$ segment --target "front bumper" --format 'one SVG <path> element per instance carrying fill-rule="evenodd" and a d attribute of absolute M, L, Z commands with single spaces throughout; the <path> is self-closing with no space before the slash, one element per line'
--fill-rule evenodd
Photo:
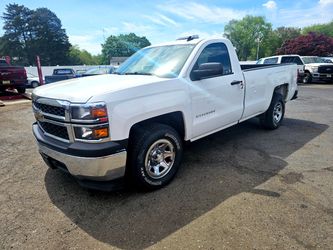
<path fill-rule="evenodd" d="M 38 143 L 39 151 L 47 165 L 52 168 L 57 168 L 68 172 L 75 177 L 79 179 L 90 180 L 103 181 L 107 181 L 117 179 L 123 177 L 125 173 L 126 157 L 126 151 L 101 157 L 82 157 L 64 154 L 65 153 L 58 152 Z"/>
<path fill-rule="evenodd" d="M 69 173 L 79 180 L 104 181 L 108 181 L 118 179 L 125 176 L 125 170 L 127 153 L 123 143 L 109 142 L 97 144 L 77 143 L 68 144 L 63 142 L 58 141 L 45 135 L 41 129 L 39 128 L 37 124 L 33 124 L 33 133 L 37 141 L 40 153 L 46 163 L 50 167 L 59 169 Z"/>
<path fill-rule="evenodd" d="M 318 73 L 314 73 L 312 77 L 313 81 L 328 81 L 333 82 L 333 74 L 328 74 Z"/>

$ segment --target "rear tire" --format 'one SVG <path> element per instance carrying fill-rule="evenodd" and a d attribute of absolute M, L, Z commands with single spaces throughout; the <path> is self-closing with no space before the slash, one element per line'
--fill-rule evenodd
<path fill-rule="evenodd" d="M 265 113 L 260 116 L 260 120 L 261 124 L 264 128 L 273 130 L 278 128 L 281 124 L 283 120 L 285 111 L 285 104 L 283 98 L 284 97 L 280 94 L 275 93 L 273 96 L 271 103 L 268 109 Z"/>
<path fill-rule="evenodd" d="M 17 92 L 21 94 L 24 94 L 26 92 L 26 88 L 24 87 L 20 87 L 16 88 Z"/>
<path fill-rule="evenodd" d="M 152 190 L 160 188 L 168 184 L 173 179 L 177 172 L 181 162 L 183 150 L 182 141 L 177 132 L 172 127 L 161 124 L 152 124 L 148 126 L 135 128 L 131 133 L 129 145 L 127 166 L 128 170 L 127 174 L 134 183 L 134 184 L 140 188 Z"/>

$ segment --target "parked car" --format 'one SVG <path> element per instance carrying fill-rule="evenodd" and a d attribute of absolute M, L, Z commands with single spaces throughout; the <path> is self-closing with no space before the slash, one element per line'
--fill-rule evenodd
<path fill-rule="evenodd" d="M 25 93 L 27 81 L 27 76 L 25 68 L 20 66 L 12 66 L 8 64 L 5 60 L 0 60 L 0 91 L 3 91 L 9 88 L 14 89 L 15 89 L 20 93 Z"/>
<path fill-rule="evenodd" d="M 45 84 L 47 84 L 55 82 L 69 79 L 77 77 L 76 76 L 76 74 L 74 70 L 70 68 L 58 68 L 53 70 L 53 75 L 49 76 L 45 76 Z"/>
<path fill-rule="evenodd" d="M 76 70 L 76 77 L 81 77 L 83 74 L 84 73 L 88 70 L 84 70 L 80 69 L 81 70 Z"/>
<path fill-rule="evenodd" d="M 99 66 L 101 67 L 96 67 L 89 69 L 81 75 L 83 76 L 81 77 L 90 76 L 105 74 L 112 74 L 115 70 L 116 69 L 112 66 Z"/>
<path fill-rule="evenodd" d="M 304 63 L 299 55 L 278 55 L 276 56 L 262 58 L 259 60 L 258 60 L 257 64 L 281 64 L 292 63 L 297 64 L 298 74 L 298 82 L 303 82 L 305 74 L 305 67 Z"/>
<path fill-rule="evenodd" d="M 40 86 L 39 77 L 30 73 L 27 73 L 27 88 L 35 88 L 39 86 Z"/>
<path fill-rule="evenodd" d="M 333 64 L 325 62 L 322 58 L 315 56 L 302 56 L 301 58 L 305 65 L 305 72 L 304 83 L 309 83 L 318 81 L 333 82 Z"/>
<path fill-rule="evenodd" d="M 174 177 L 181 163 L 184 142 L 191 142 L 254 117 L 259 117 L 262 125 L 268 129 L 277 129 L 283 121 L 285 110 L 285 103 L 297 97 L 297 65 L 289 64 L 273 65 L 240 65 L 233 44 L 227 39 L 221 38 L 201 39 L 191 36 L 184 39 L 144 48 L 133 55 L 122 64 L 114 74 L 101 75 L 94 77 L 76 78 L 53 86 L 45 85 L 35 89 L 33 93 L 33 110 L 37 121 L 33 125 L 33 131 L 42 157 L 49 167 L 62 170 L 74 176 L 81 185 L 90 188 L 107 190 L 110 186 L 120 182 L 125 178 L 129 184 L 150 189 L 160 188 L 168 184 Z"/>

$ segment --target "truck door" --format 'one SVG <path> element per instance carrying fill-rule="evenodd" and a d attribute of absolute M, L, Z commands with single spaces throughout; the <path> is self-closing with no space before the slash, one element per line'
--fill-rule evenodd
<path fill-rule="evenodd" d="M 226 44 L 222 42 L 214 42 L 203 47 L 192 68 L 191 73 L 203 63 L 213 63 L 211 62 L 221 63 L 223 68 L 223 75 L 198 80 L 191 80 L 190 88 L 192 101 L 193 127 L 192 128 L 192 138 L 199 137 L 208 133 L 236 123 L 241 118 L 243 110 L 244 90 L 243 76 L 241 72 L 238 60 L 236 59 L 231 62 L 229 53 Z M 236 52 L 230 54 L 236 58 Z"/>

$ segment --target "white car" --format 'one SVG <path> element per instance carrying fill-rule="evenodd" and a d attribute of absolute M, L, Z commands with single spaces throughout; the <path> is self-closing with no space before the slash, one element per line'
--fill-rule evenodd
<path fill-rule="evenodd" d="M 27 78 L 28 82 L 27 83 L 27 87 L 34 88 L 38 87 L 39 85 L 40 87 L 39 77 L 34 75 L 30 73 L 27 73 Z"/>
<path fill-rule="evenodd" d="M 184 142 L 191 142 L 254 117 L 259 117 L 262 125 L 268 129 L 277 129 L 283 121 L 285 109 L 285 103 L 297 97 L 297 66 L 292 64 L 284 65 L 240 65 L 234 47 L 228 39 L 219 38 L 199 39 L 193 35 L 179 40 L 147 47 L 139 51 L 126 60 L 114 74 L 77 78 L 39 87 L 33 91 L 33 109 L 36 121 L 33 125 L 33 132 L 37 142 L 41 156 L 49 167 L 59 169 L 69 173 L 83 186 L 96 189 L 108 189 L 112 183 L 118 183 L 125 179 L 131 185 L 152 189 L 159 188 L 169 183 L 175 175 L 181 163 Z"/>

